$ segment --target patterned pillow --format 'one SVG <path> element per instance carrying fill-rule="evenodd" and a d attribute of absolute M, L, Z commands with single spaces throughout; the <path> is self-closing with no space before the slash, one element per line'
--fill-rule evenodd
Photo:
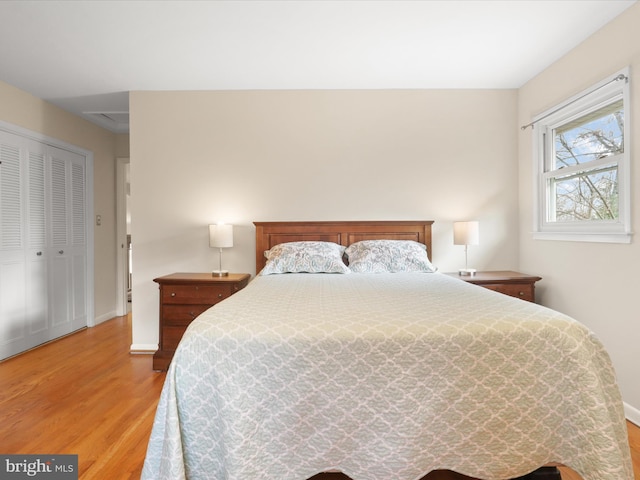
<path fill-rule="evenodd" d="M 431 263 L 428 258 L 425 245 L 414 241 L 400 240 L 365 240 L 353 244 L 346 248 L 346 253 L 351 271 L 358 273 L 385 273 L 408 272 L 433 272 L 437 270 Z"/>
<path fill-rule="evenodd" d="M 350 269 L 346 265 L 342 258 L 346 247 L 332 242 L 310 241 L 280 243 L 266 252 L 267 262 L 260 274 L 264 275 L 286 273 L 350 273 Z"/>

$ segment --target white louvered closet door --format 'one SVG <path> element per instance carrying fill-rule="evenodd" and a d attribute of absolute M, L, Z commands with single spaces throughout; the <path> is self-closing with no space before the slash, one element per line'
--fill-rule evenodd
<path fill-rule="evenodd" d="M 87 255 L 85 210 L 86 204 L 85 157 L 46 145 L 40 142 L 0 130 L 0 359 L 11 356 L 87 325 L 87 298 L 86 279 Z"/>
<path fill-rule="evenodd" d="M 52 288 L 51 297 L 51 332 L 57 337 L 87 325 L 86 273 L 87 269 L 85 205 L 85 170 L 84 157 L 68 151 L 50 147 L 51 189 L 50 211 L 51 225 L 51 238 L 49 256 L 52 264 L 50 282 Z"/>
<path fill-rule="evenodd" d="M 0 351 L 2 358 L 20 351 L 26 343 L 26 289 L 25 244 L 23 224 L 25 214 L 23 188 L 24 178 L 20 144 L 0 132 L 0 321 Z"/>
<path fill-rule="evenodd" d="M 33 142 L 28 149 L 27 158 L 27 165 L 28 169 L 26 221 L 27 230 L 25 238 L 27 242 L 26 257 L 26 264 L 27 272 L 26 285 L 27 305 L 26 309 L 27 317 L 27 325 L 30 347 L 52 339 L 50 332 L 48 318 L 48 264 L 46 252 L 46 163 L 43 145 Z"/>
<path fill-rule="evenodd" d="M 45 243 L 44 233 L 45 227 L 44 205 L 45 199 L 45 165 L 44 146 L 15 135 L 0 131 L 0 199 L 0 359 L 15 354 L 50 339 L 47 317 L 47 293 L 46 258 L 43 250 Z"/>

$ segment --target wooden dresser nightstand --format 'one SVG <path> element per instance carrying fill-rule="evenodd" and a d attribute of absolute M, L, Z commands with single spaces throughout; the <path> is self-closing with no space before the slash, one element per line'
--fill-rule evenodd
<path fill-rule="evenodd" d="M 462 276 L 457 273 L 447 273 L 447 275 L 508 295 L 532 302 L 535 302 L 535 283 L 542 278 L 538 276 L 534 276 L 512 271 L 481 271 L 472 276 Z"/>
<path fill-rule="evenodd" d="M 249 274 L 230 274 L 224 277 L 215 277 L 210 273 L 176 273 L 154 279 L 159 285 L 160 293 L 159 330 L 159 348 L 153 358 L 153 370 L 166 370 L 187 327 L 197 316 L 212 306 L 229 297 L 246 286 L 250 278 Z"/>

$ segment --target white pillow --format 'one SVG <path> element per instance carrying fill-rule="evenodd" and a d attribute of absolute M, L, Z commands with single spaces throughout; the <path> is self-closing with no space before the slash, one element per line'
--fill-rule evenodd
<path fill-rule="evenodd" d="M 355 273 L 386 273 L 409 272 L 433 272 L 437 270 L 429 261 L 425 245 L 418 242 L 405 240 L 366 240 L 351 244 L 345 251 L 351 271 Z"/>
<path fill-rule="evenodd" d="M 346 247 L 332 242 L 312 241 L 303 241 L 278 244 L 266 252 L 267 262 L 260 275 L 288 273 L 350 273 L 350 269 L 346 265 L 342 258 Z"/>

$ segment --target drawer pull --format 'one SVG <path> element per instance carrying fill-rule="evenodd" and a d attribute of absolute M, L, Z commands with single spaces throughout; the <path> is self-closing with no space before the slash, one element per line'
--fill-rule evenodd
<path fill-rule="evenodd" d="M 221 294 L 220 292 L 218 295 L 218 298 L 222 298 L 223 296 L 222 292 Z"/>
<path fill-rule="evenodd" d="M 519 296 L 525 296 L 525 292 L 521 291 L 519 292 Z"/>
<path fill-rule="evenodd" d="M 176 293 L 175 292 L 171 292 L 171 297 L 175 297 L 176 295 Z"/>

